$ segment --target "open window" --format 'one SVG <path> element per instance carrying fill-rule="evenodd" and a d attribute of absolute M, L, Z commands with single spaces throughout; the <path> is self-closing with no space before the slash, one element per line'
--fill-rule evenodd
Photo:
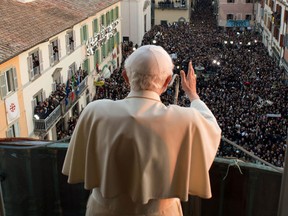
<path fill-rule="evenodd" d="M 39 76 L 43 70 L 43 65 L 42 54 L 40 50 L 36 50 L 31 52 L 30 52 L 28 57 L 27 58 L 28 69 L 29 77 L 30 80 L 33 80 Z"/>
<path fill-rule="evenodd" d="M 71 30 L 70 32 L 69 30 L 65 36 L 66 42 L 66 51 L 67 55 L 68 55 L 74 51 L 75 49 L 75 32 Z"/>
<path fill-rule="evenodd" d="M 50 64 L 52 66 L 59 62 L 60 59 L 61 57 L 60 53 L 61 55 L 60 49 L 61 51 L 60 45 L 60 41 L 58 39 L 52 40 L 48 46 L 49 48 Z"/>

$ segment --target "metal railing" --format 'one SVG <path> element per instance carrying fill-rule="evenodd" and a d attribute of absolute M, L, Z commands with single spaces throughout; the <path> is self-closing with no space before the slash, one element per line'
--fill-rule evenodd
<path fill-rule="evenodd" d="M 61 108 L 59 104 L 45 119 L 33 119 L 34 123 L 34 131 L 36 132 L 40 132 L 47 131 L 58 119 L 61 115 Z"/>
<path fill-rule="evenodd" d="M 66 115 L 64 114 L 74 105 L 77 100 L 77 97 L 76 92 L 74 89 L 73 91 L 69 93 L 67 97 L 60 102 L 61 106 L 62 115 Z"/>
<path fill-rule="evenodd" d="M 155 5 L 155 8 L 160 9 L 177 9 L 175 10 L 182 9 L 180 10 L 186 9 L 184 10 L 188 9 L 187 4 L 188 3 L 184 4 L 178 3 L 166 2 L 162 1 L 164 2 L 157 2 L 159 3 Z"/>
<path fill-rule="evenodd" d="M 81 95 L 83 91 L 87 88 L 87 82 L 88 76 L 86 76 L 79 85 L 78 87 L 77 94 L 77 95 Z"/>

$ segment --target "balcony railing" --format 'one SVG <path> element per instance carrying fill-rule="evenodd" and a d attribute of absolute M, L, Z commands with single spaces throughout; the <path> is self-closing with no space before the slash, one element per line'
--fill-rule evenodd
<path fill-rule="evenodd" d="M 61 101 L 61 107 L 62 115 L 63 115 L 76 103 L 80 96 L 87 87 L 87 81 L 88 77 L 85 77 L 82 81 L 73 91 L 68 94 L 68 97 L 67 97 Z"/>
<path fill-rule="evenodd" d="M 77 100 L 77 96 L 75 91 L 74 90 L 68 94 L 68 97 L 67 97 L 61 101 L 61 107 L 62 115 L 63 115 L 75 104 Z"/>
<path fill-rule="evenodd" d="M 178 3 L 167 2 L 163 1 L 164 2 L 157 2 L 159 3 L 155 5 L 155 8 L 162 9 L 176 9 L 176 10 L 180 9 L 184 10 L 183 9 L 185 10 L 188 9 L 187 4 L 188 3 L 184 4 Z"/>
<path fill-rule="evenodd" d="M 65 115 L 68 110 L 76 103 L 80 96 L 84 91 L 87 87 L 87 81 L 88 77 L 86 76 L 82 81 L 73 91 L 69 93 L 67 97 L 61 101 L 60 100 L 60 105 L 59 105 L 44 119 L 39 119 L 33 118 L 34 124 L 34 132 L 39 133 L 43 132 L 47 132 L 50 128 L 61 116 L 61 115 Z"/>
<path fill-rule="evenodd" d="M 33 119 L 34 123 L 34 131 L 37 132 L 42 132 L 46 131 L 58 120 L 61 115 L 61 108 L 59 104 L 45 119 Z"/>
<path fill-rule="evenodd" d="M 66 215 L 75 216 L 84 216 L 85 212 L 87 199 L 89 195 L 89 191 L 83 189 L 83 184 L 67 184 L 67 177 L 61 174 L 62 167 L 66 152 L 68 143 L 19 140 L 13 143 L 0 141 L 0 177 L 2 189 L 3 211 L 2 215 L 9 216 L 27 215 L 32 216 L 62 216 Z M 285 179 L 283 170 L 280 172 L 270 167 L 259 164 L 243 162 L 236 159 L 230 159 L 216 158 L 210 170 L 210 177 L 213 198 L 209 199 L 201 199 L 191 195 L 188 202 L 183 202 L 182 205 L 184 216 L 258 216 L 263 215 L 276 216 L 281 202 L 280 196 L 281 184 Z M 283 209 L 287 212 L 287 205 L 282 205 Z M 288 215 L 284 212 L 281 216 Z M 0 204 L 0 216 L 1 214 L 1 202 Z M 1 198 L 1 187 L 0 188 L 0 200 Z"/>
<path fill-rule="evenodd" d="M 87 87 L 87 81 L 88 77 L 86 76 L 79 85 L 78 88 L 79 88 L 77 92 L 77 95 L 81 95 L 83 92 Z"/>

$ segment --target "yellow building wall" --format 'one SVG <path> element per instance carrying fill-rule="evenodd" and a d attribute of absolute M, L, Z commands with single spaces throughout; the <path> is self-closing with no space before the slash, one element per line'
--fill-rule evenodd
<path fill-rule="evenodd" d="M 28 137 L 27 123 L 26 120 L 25 109 L 23 100 L 24 100 L 22 91 L 22 85 L 20 71 L 19 60 L 18 56 L 1 64 L 0 65 L 0 74 L 1 74 L 8 69 L 12 67 L 16 68 L 18 86 L 18 90 L 17 91 L 19 107 L 20 112 L 20 116 L 18 119 L 19 126 L 20 132 L 20 137 Z M 5 104 L 5 97 L 4 100 L 0 97 L 0 138 L 4 138 L 6 137 L 6 133 L 8 129 L 14 122 L 12 122 L 9 126 L 7 120 L 7 116 Z"/>
<path fill-rule="evenodd" d="M 161 20 L 166 21 L 169 23 L 178 22 L 180 18 L 185 18 L 185 21 L 188 22 L 189 22 L 190 18 L 189 11 L 188 9 L 155 9 L 155 24 L 157 25 L 161 24 Z"/>

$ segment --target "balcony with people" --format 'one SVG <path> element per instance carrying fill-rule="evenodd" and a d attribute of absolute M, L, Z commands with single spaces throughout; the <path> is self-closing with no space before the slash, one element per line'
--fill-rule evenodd
<path fill-rule="evenodd" d="M 161 9 L 186 9 L 188 8 L 187 1 L 185 0 L 161 0 L 163 1 L 158 1 L 158 6 L 156 3 L 156 8 Z"/>
<path fill-rule="evenodd" d="M 50 95 L 47 99 L 41 102 L 37 103 L 34 109 L 34 113 L 33 117 L 34 123 L 34 132 L 47 132 L 54 123 L 63 115 L 65 115 L 68 110 L 76 103 L 83 92 L 87 87 L 87 79 L 88 75 L 87 71 L 80 68 L 79 69 L 67 80 L 66 84 L 62 83 L 56 84 L 56 88 Z"/>

